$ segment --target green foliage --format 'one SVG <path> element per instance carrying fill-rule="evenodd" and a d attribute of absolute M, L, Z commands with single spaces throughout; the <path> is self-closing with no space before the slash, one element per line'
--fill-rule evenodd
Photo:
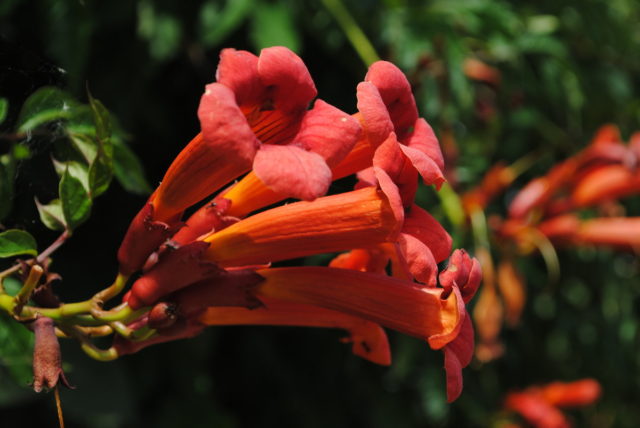
<path fill-rule="evenodd" d="M 17 123 L 17 132 L 26 132 L 31 131 L 44 124 L 72 117 L 73 113 L 73 108 L 78 104 L 71 95 L 58 88 L 52 87 L 43 87 L 32 94 L 25 102 L 21 110 Z"/>
<path fill-rule="evenodd" d="M 62 209 L 62 204 L 60 199 L 54 199 L 47 205 L 42 204 L 36 199 L 36 204 L 42 223 L 48 228 L 52 230 L 61 231 L 66 228 L 66 221 Z"/>
<path fill-rule="evenodd" d="M 151 188 L 144 176 L 143 167 L 139 160 L 131 150 L 121 139 L 115 138 L 113 142 L 114 155 L 113 156 L 114 174 L 124 188 L 130 192 L 143 195 L 151 193 Z"/>
<path fill-rule="evenodd" d="M 8 100 L 5 98 L 0 98 L 0 124 L 2 124 L 6 118 L 8 109 Z"/>
<path fill-rule="evenodd" d="M 22 107 L 16 123 L 17 136 L 24 136 L 27 140 L 35 134 L 52 137 L 57 143 L 57 154 L 52 158 L 54 169 L 60 178 L 59 189 L 59 198 L 47 204 L 36 203 L 42 222 L 52 230 L 75 229 L 89 217 L 93 199 L 101 195 L 109 188 L 114 174 L 127 190 L 140 194 L 148 193 L 150 189 L 145 179 L 142 166 L 125 143 L 122 131 L 114 123 L 109 112 L 99 100 L 88 94 L 89 104 L 85 105 L 78 102 L 68 93 L 56 87 L 42 87 L 29 96 Z M 21 144 L 14 144 L 11 152 L 0 157 L 0 220 L 10 213 L 13 192 L 16 163 L 30 157 L 29 149 Z"/>
<path fill-rule="evenodd" d="M 231 32 L 238 28 L 250 13 L 255 2 L 251 0 L 226 0 L 222 6 L 220 1 L 213 0 L 209 0 L 202 3 L 199 15 L 199 23 L 198 27 L 199 37 L 203 45 L 208 47 L 217 45 Z"/>
<path fill-rule="evenodd" d="M 12 257 L 12 256 L 28 254 L 28 255 L 37 256 L 37 244 L 34 238 L 28 233 L 22 230 L 12 229 L 0 233 L 0 258 Z"/>
<path fill-rule="evenodd" d="M 271 46 L 285 46 L 296 52 L 300 50 L 300 39 L 293 20 L 291 5 L 284 3 L 280 3 L 258 2 L 253 10 L 251 31 L 250 33 L 253 44 L 257 50 Z"/>
<path fill-rule="evenodd" d="M 25 385 L 32 379 L 31 356 L 33 344 L 33 334 L 24 326 L 15 322 L 4 314 L 0 314 L 0 349 L 2 349 L 2 353 L 0 353 L 0 370 L 7 370 L 18 384 Z M 5 405 L 17 399 L 22 394 L 17 394 L 18 397 L 4 397 L 0 392 L 0 405 Z M 3 392 L 7 389 L 2 388 Z"/>
<path fill-rule="evenodd" d="M 74 230 L 89 217 L 91 207 L 91 199 L 86 187 L 82 180 L 76 177 L 71 173 L 68 167 L 62 175 L 59 186 L 59 190 L 62 212 L 66 227 L 70 230 Z"/>
<path fill-rule="evenodd" d="M 391 334 L 394 364 L 388 368 L 372 367 L 335 343 L 340 333 L 304 329 L 223 327 L 195 340 L 161 345 L 107 366 L 73 357 L 73 381 L 89 394 L 66 393 L 71 424 L 89 427 L 179 424 L 185 418 L 191 425 L 307 427 L 322 426 L 450 426 L 500 426 L 499 422 L 515 422 L 514 416 L 501 410 L 504 395 L 511 390 L 556 380 L 568 381 L 591 375 L 603 383 L 605 394 L 596 406 L 569 411 L 574 426 L 635 427 L 640 425 L 635 395 L 640 386 L 638 282 L 639 268 L 635 254 L 558 249 L 561 271 L 558 283 L 551 284 L 540 255 L 522 259 L 519 267 L 527 279 L 529 297 L 521 325 L 501 334 L 507 349 L 503 358 L 486 364 L 475 362 L 464 371 L 466 389 L 457 403 L 445 405 L 442 357 L 420 341 Z M 133 136 L 155 183 L 179 150 L 197 130 L 196 107 L 204 83 L 212 81 L 219 50 L 226 47 L 255 50 L 276 43 L 294 48 L 309 65 L 321 97 L 351 113 L 355 107 L 355 86 L 367 71 L 343 29 L 321 2 L 208 0 L 201 2 L 142 1 L 135 4 L 47 0 L 41 3 L 3 1 L 0 11 L 3 36 L 33 48 L 65 71 L 64 79 L 74 96 L 55 88 L 38 89 L 15 120 L 11 110 L 23 103 L 5 94 L 10 104 L 2 129 L 25 133 L 20 140 L 0 140 L 0 220 L 19 223 L 28 219 L 17 200 L 26 193 L 21 166 L 54 146 L 55 169 L 66 184 L 56 199 L 38 207 L 42 222 L 51 229 L 63 231 L 70 220 L 77 225 L 95 202 L 93 216 L 100 216 L 98 195 L 110 203 L 104 221 L 121 221 L 119 225 L 84 223 L 86 235 L 105 239 L 104 250 L 93 242 L 91 260 L 111 260 L 128 217 L 111 211 L 134 212 L 144 199 L 127 200 L 118 188 L 105 193 L 113 175 L 127 192 L 147 195 L 151 190 L 140 163 L 114 116 Z M 625 137 L 640 127 L 640 8 L 636 0 L 550 0 L 517 2 L 504 0 L 345 0 L 341 2 L 382 58 L 394 62 L 409 75 L 419 109 L 441 139 L 452 174 L 442 202 L 428 189 L 420 189 L 418 201 L 441 221 L 445 210 L 457 226 L 451 230 L 457 245 L 469 248 L 469 232 L 463 227 L 457 194 L 478 183 L 488 168 L 500 159 L 510 163 L 533 152 L 538 160 L 518 183 L 546 172 L 554 163 L 583 148 L 595 129 L 607 121 L 620 125 Z M 21 385 L 27 381 L 29 332 L 19 324 L 0 322 L 0 357 L 5 368 L 17 366 Z M 55 259 L 63 272 L 111 279 L 109 267 L 93 263 L 90 272 L 82 271 L 86 245 L 65 260 Z M 500 75 L 499 84 L 472 79 L 463 68 L 469 58 L 493 67 Z M 108 114 L 93 100 L 80 104 L 86 82 L 115 114 Z M 11 405 L 6 387 L 0 384 L 0 411 Z M 628 215 L 640 215 L 637 198 L 624 202 Z M 505 194 L 489 210 L 502 212 L 513 195 Z M 80 280 L 66 282 L 67 290 L 82 289 Z M 103 388 L 113 377 L 116 388 Z"/>

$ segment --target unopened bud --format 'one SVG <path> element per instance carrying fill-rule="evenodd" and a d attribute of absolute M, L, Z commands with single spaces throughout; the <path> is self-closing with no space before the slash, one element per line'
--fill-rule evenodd
<path fill-rule="evenodd" d="M 66 386 L 71 388 L 64 375 L 62 368 L 62 362 L 60 348 L 55 332 L 54 322 L 51 318 L 43 317 L 38 317 L 32 324 L 32 328 L 35 334 L 35 341 L 33 359 L 33 387 L 36 392 L 40 392 L 44 388 L 51 389 L 57 386 L 59 379 Z"/>

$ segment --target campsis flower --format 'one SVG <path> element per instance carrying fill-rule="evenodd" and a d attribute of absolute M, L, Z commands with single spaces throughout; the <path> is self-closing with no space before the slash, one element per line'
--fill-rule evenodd
<path fill-rule="evenodd" d="M 438 188 L 443 182 L 444 164 L 437 139 L 428 123 L 419 117 L 409 83 L 401 70 L 386 61 L 373 64 L 357 91 L 359 113 L 349 116 L 319 99 L 308 109 L 317 92 L 303 62 L 286 48 L 265 48 L 259 57 L 243 51 L 223 50 L 215 84 L 208 85 L 198 110 L 202 131 L 175 159 L 158 188 L 130 228 L 122 248 L 121 270 L 131 273 L 140 268 L 152 251 L 156 253 L 124 298 L 130 309 L 152 308 L 148 314 L 129 324 L 130 329 L 154 328 L 156 335 L 135 343 L 118 338 L 114 346 L 120 354 L 135 352 L 149 345 L 196 335 L 207 325 L 290 325 L 344 329 L 356 355 L 385 366 L 392 361 L 384 327 L 425 340 L 431 348 L 443 351 L 449 402 L 458 397 L 462 389 L 462 368 L 468 365 L 473 354 L 473 330 L 466 306 L 480 284 L 481 274 L 479 263 L 460 250 L 451 254 L 452 238 L 434 217 L 413 203 L 419 179 Z M 342 252 L 328 267 L 270 267 L 271 263 L 312 255 Z M 355 190 L 325 196 L 332 180 L 358 173 Z M 181 223 L 181 212 L 216 191 L 214 198 Z M 257 211 L 288 198 L 299 200 L 273 208 Z M 450 257 L 448 267 L 439 276 L 437 264 Z M 247 173 L 238 183 L 222 188 L 243 173 Z"/>
<path fill-rule="evenodd" d="M 259 57 L 245 51 L 223 49 L 217 72 L 217 82 L 207 85 L 198 112 L 202 131 L 185 147 L 171 164 L 159 186 L 130 226 L 118 254 L 122 273 L 129 274 L 140 269 L 151 252 L 161 244 L 181 226 L 179 220 L 183 211 L 251 169 L 274 192 L 287 192 L 287 196 L 310 200 L 325 194 L 332 179 L 331 171 L 328 165 L 338 162 L 349 152 L 361 134 L 361 127 L 354 118 L 321 100 L 317 100 L 312 109 L 307 108 L 318 93 L 308 71 L 300 58 L 284 47 L 265 48 Z"/>
<path fill-rule="evenodd" d="M 546 385 L 530 387 L 522 391 L 510 392 L 506 397 L 504 405 L 506 409 L 519 413 L 528 423 L 537 428 L 568 428 L 572 426 L 567 417 L 562 413 L 561 408 L 578 407 L 588 406 L 597 401 L 601 394 L 600 384 L 595 379 L 583 379 L 572 382 L 554 382 Z"/>
<path fill-rule="evenodd" d="M 358 112 L 352 116 L 361 124 L 363 130 L 352 149 L 345 152 L 340 152 L 340 156 L 325 157 L 330 168 L 334 180 L 350 175 L 373 166 L 382 166 L 397 182 L 400 175 L 404 176 L 404 184 L 401 193 L 406 194 L 404 200 L 410 205 L 417 186 L 416 180 L 419 173 L 427 185 L 435 184 L 438 188 L 444 181 L 444 162 L 438 141 L 432 129 L 425 119 L 418 117 L 418 113 L 410 85 L 405 76 L 395 65 L 385 61 L 378 61 L 371 66 L 363 82 L 359 84 L 357 90 Z M 294 196 L 284 185 L 275 190 L 272 185 L 261 180 L 255 171 L 250 173 L 237 184 L 224 193 L 224 197 L 233 201 L 227 214 L 240 217 L 265 206 L 275 203 L 285 198 Z M 386 140 L 387 144 L 375 157 L 377 150 Z"/>

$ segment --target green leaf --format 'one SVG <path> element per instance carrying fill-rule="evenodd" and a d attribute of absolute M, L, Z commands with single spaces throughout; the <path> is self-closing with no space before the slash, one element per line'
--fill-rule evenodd
<path fill-rule="evenodd" d="M 45 123 L 71 117 L 72 113 L 72 108 L 78 103 L 69 94 L 55 87 L 43 87 L 34 92 L 25 102 L 22 108 L 18 119 L 17 126 L 18 132 L 24 132 L 29 131 Z"/>
<path fill-rule="evenodd" d="M 14 177 L 13 170 L 14 170 L 13 165 L 9 156 L 5 155 L 0 158 L 0 221 L 3 220 L 10 211 L 12 206 Z"/>
<path fill-rule="evenodd" d="M 89 176 L 89 170 L 87 166 L 77 161 L 68 161 L 64 162 L 58 161 L 54 158 L 52 159 L 56 172 L 60 178 L 64 176 L 65 172 L 69 171 L 69 174 L 81 182 L 86 192 L 89 193 L 90 189 Z"/>
<path fill-rule="evenodd" d="M 199 31 L 201 40 L 204 46 L 209 47 L 216 45 L 226 36 L 238 27 L 247 16 L 255 3 L 251 0 L 227 0 L 223 9 L 219 11 L 219 1 L 210 0 L 202 4 L 199 16 L 200 16 Z"/>
<path fill-rule="evenodd" d="M 112 131 L 110 115 L 109 112 L 100 101 L 94 98 L 88 90 L 87 91 L 92 115 L 95 125 L 95 135 L 101 147 L 110 159 L 113 155 L 112 145 L 110 140 Z"/>
<path fill-rule="evenodd" d="M 91 197 L 95 198 L 108 189 L 113 176 L 113 161 L 103 154 L 96 157 L 89 169 L 89 186 Z"/>
<path fill-rule="evenodd" d="M 92 137 L 88 135 L 83 134 L 69 133 L 68 136 L 73 146 L 84 159 L 89 166 L 95 159 L 97 155 L 99 147 L 98 142 Z"/>
<path fill-rule="evenodd" d="M 138 34 L 149 42 L 149 50 L 152 57 L 158 60 L 165 60 L 175 55 L 179 51 L 182 38 L 182 23 L 174 15 L 157 11 L 153 2 L 149 1 L 140 1 L 138 4 Z"/>
<path fill-rule="evenodd" d="M 0 314 L 0 366 L 7 369 L 17 383 L 25 385 L 32 379 L 32 360 L 31 356 L 33 347 L 33 341 L 34 335 L 24 326 L 16 322 L 3 314 Z M 20 394 L 9 397 L 5 394 L 4 384 L 0 396 L 0 402 L 4 405 L 15 402 L 25 400 L 27 397 L 20 397 Z"/>
<path fill-rule="evenodd" d="M 0 125 L 5 120 L 7 115 L 8 109 L 8 100 L 5 98 L 0 98 Z"/>
<path fill-rule="evenodd" d="M 143 167 L 139 160 L 130 148 L 123 142 L 119 139 L 114 139 L 114 154 L 113 163 L 115 176 L 123 187 L 128 191 L 132 193 L 145 195 L 151 193 L 152 189 L 145 178 Z"/>
<path fill-rule="evenodd" d="M 286 4 L 261 2 L 254 9 L 251 31 L 250 35 L 254 45 L 258 50 L 270 46 L 285 46 L 294 51 L 298 51 L 301 45 L 299 35 L 294 26 L 291 10 Z"/>
<path fill-rule="evenodd" d="M 48 228 L 52 230 L 61 231 L 66 228 L 66 222 L 63 213 L 61 199 L 56 199 L 45 205 L 40 203 L 36 198 L 35 202 L 42 222 Z"/>
<path fill-rule="evenodd" d="M 27 254 L 34 256 L 37 256 L 37 244 L 34 238 L 26 231 L 15 229 L 11 229 L 0 234 L 0 258 L 12 257 L 16 255 Z"/>
<path fill-rule="evenodd" d="M 86 220 L 90 213 L 92 203 L 91 199 L 82 182 L 71 174 L 68 169 L 63 175 L 59 185 L 59 191 L 62 208 L 62 212 L 66 223 L 69 229 L 73 230 Z"/>

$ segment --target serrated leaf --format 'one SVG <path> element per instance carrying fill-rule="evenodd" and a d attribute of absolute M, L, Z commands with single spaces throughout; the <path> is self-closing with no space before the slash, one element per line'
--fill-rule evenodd
<path fill-rule="evenodd" d="M 69 229 L 73 230 L 86 220 L 90 213 L 92 203 L 89 195 L 81 181 L 75 177 L 67 170 L 63 175 L 59 185 L 59 191 L 62 208 L 62 212 L 66 223 Z"/>
<path fill-rule="evenodd" d="M 0 258 L 12 257 L 16 255 L 27 254 L 34 256 L 37 256 L 37 244 L 35 240 L 28 232 L 17 229 L 13 229 L 0 233 Z"/>
<path fill-rule="evenodd" d="M 113 162 L 103 154 L 95 158 L 89 169 L 89 186 L 91 197 L 95 198 L 108 189 L 113 176 Z"/>
<path fill-rule="evenodd" d="M 294 22 L 291 14 L 291 10 L 283 3 L 272 3 L 261 2 L 254 9 L 253 17 L 250 36 L 254 45 L 258 50 L 270 46 L 285 46 L 294 51 L 298 51 L 300 46 L 300 37 L 294 26 Z"/>
<path fill-rule="evenodd" d="M 6 118 L 8 111 L 8 100 L 5 98 L 0 98 L 0 124 L 2 124 Z"/>
<path fill-rule="evenodd" d="M 114 139 L 114 155 L 113 162 L 114 174 L 122 186 L 129 192 L 137 194 L 149 194 L 152 190 L 145 177 L 143 166 L 137 157 L 126 144 L 119 139 Z"/>
<path fill-rule="evenodd" d="M 69 94 L 55 87 L 43 87 L 34 92 L 25 102 L 22 108 L 18 119 L 17 126 L 18 132 L 25 132 L 33 129 L 45 123 L 71 117 L 72 113 L 72 108 L 78 103 Z"/>
<path fill-rule="evenodd" d="M 40 203 L 36 197 L 35 201 L 42 223 L 48 228 L 52 230 L 61 231 L 66 228 L 66 222 L 62 210 L 62 205 L 60 199 L 56 199 L 45 205 Z"/>

